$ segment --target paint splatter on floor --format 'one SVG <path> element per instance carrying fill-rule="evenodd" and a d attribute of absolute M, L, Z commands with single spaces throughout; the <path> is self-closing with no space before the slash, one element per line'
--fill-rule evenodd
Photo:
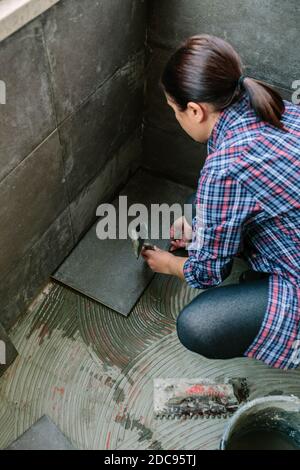
<path fill-rule="evenodd" d="M 153 379 L 172 377 L 200 377 L 215 378 L 225 376 L 248 376 L 252 392 L 251 398 L 277 392 L 300 395 L 300 371 L 285 372 L 271 369 L 259 362 L 247 358 L 227 361 L 210 361 L 185 349 L 178 340 L 176 332 L 176 318 L 181 309 L 199 293 L 175 278 L 157 275 L 141 298 L 127 319 L 103 306 L 59 285 L 54 284 L 43 301 L 25 316 L 13 330 L 11 336 L 20 354 L 13 365 L 0 380 L 0 447 L 4 448 L 18 437 L 43 415 L 47 414 L 78 449 L 180 449 L 184 450 L 217 448 L 226 420 L 222 419 L 179 421 L 157 420 L 153 418 Z M 241 271 L 246 268 L 235 258 L 233 272 L 222 285 L 236 282 Z"/>

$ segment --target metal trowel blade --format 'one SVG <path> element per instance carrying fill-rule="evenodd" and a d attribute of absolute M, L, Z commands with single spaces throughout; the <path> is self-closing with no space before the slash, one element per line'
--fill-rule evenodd
<path fill-rule="evenodd" d="M 143 237 L 143 235 L 148 233 L 148 229 L 146 224 L 139 224 L 136 228 L 135 230 L 134 227 L 131 231 L 131 238 L 132 240 L 134 253 L 137 259 L 138 259 L 140 255 L 143 248 L 144 247 L 152 249 L 150 244 L 146 242 L 146 238 Z"/>

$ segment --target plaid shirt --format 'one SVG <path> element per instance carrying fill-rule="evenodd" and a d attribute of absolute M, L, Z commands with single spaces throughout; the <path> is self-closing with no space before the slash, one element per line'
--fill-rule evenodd
<path fill-rule="evenodd" d="M 208 143 L 208 155 L 200 175 L 196 198 L 197 214 L 193 221 L 193 238 L 189 248 L 189 257 L 184 266 L 185 279 L 190 286 L 201 289 L 206 289 L 220 284 L 230 273 L 234 256 L 242 256 L 255 271 L 270 273 L 268 303 L 263 322 L 257 336 L 244 355 L 261 360 L 271 366 L 284 369 L 296 368 L 300 363 L 300 107 L 284 101 L 286 108 L 282 121 L 285 127 L 285 131 L 280 130 L 259 119 L 250 105 L 249 98 L 245 92 L 240 100 L 222 112 L 214 128 Z"/>

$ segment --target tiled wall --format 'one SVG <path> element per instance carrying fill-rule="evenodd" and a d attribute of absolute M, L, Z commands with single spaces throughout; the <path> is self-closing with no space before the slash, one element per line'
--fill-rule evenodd
<path fill-rule="evenodd" d="M 194 143 L 180 128 L 157 85 L 160 73 L 170 53 L 182 39 L 199 32 L 212 33 L 228 39 L 241 53 L 248 74 L 266 80 L 280 88 L 287 99 L 291 96 L 291 81 L 299 79 L 299 2 L 274 0 L 147 0 L 61 0 L 58 4 L 2 42 L 0 46 L 0 77 L 7 85 L 7 103 L 0 107 L 0 321 L 8 329 L 48 280 L 50 275 L 68 254 L 93 221 L 98 204 L 111 198 L 140 164 L 171 179 L 194 186 L 206 156 L 206 146 Z M 147 83 L 144 122 L 144 156 L 141 160 L 141 137 L 144 83 L 144 49 L 148 20 Z"/>
<path fill-rule="evenodd" d="M 299 0 L 284 2 L 277 0 L 149 0 L 148 36 L 147 85 L 147 96 L 145 122 L 145 167 L 157 170 L 175 180 L 192 185 L 196 185 L 197 177 L 206 157 L 206 149 L 204 145 L 196 144 L 185 135 L 175 120 L 173 111 L 167 106 L 163 95 L 157 84 L 162 69 L 173 49 L 177 47 L 182 40 L 194 34 L 205 33 L 217 35 L 231 42 L 241 55 L 245 66 L 245 73 L 253 77 L 264 80 L 279 88 L 285 98 L 290 100 L 293 92 L 291 88 L 292 82 L 300 79 L 299 60 L 299 52 L 300 30 L 299 26 L 300 8 Z"/>
<path fill-rule="evenodd" d="M 97 205 L 105 200 L 109 200 L 141 162 L 141 131 L 143 104 L 144 50 L 146 26 L 146 6 L 144 0 L 62 0 L 58 4 L 2 42 L 0 46 L 0 79 L 5 81 L 7 89 L 7 103 L 0 107 L 0 322 L 7 328 L 11 326 L 38 292 L 94 220 Z"/>

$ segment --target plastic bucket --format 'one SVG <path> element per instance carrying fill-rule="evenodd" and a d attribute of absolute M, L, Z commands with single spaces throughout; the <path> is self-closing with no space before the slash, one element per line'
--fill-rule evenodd
<path fill-rule="evenodd" d="M 232 416 L 227 425 L 223 434 L 220 445 L 220 450 L 300 450 L 300 399 L 293 396 L 269 396 L 255 399 L 240 407 L 238 411 Z"/>

